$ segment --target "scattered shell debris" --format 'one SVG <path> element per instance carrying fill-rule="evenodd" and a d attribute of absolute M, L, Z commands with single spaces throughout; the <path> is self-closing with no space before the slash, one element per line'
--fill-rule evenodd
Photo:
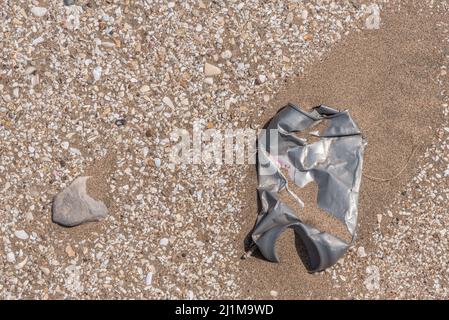
<path fill-rule="evenodd" d="M 215 129 L 261 127 L 257 119 L 266 112 L 285 82 L 303 72 L 304 68 L 327 52 L 348 34 L 366 29 L 367 4 L 350 1 L 199 1 L 195 0 L 163 2 L 147 1 L 0 1 L 0 50 L 2 58 L 0 75 L 0 299 L 99 299 L 104 298 L 165 299 L 237 298 L 247 294 L 239 275 L 241 248 L 234 239 L 242 229 L 236 217 L 246 205 L 238 195 L 242 192 L 241 182 L 247 178 L 241 166 L 170 166 L 165 155 L 173 144 L 168 134 L 174 126 L 189 129 L 197 119 L 202 127 L 211 123 Z M 99 191 L 113 195 L 102 203 L 86 193 L 86 174 L 96 164 L 99 171 L 111 169 L 99 182 Z M 379 262 L 371 263 L 373 252 L 362 260 L 379 267 L 379 287 L 388 276 Z M 333 266 L 350 284 L 352 280 L 342 269 L 350 264 Z M 284 293 L 269 287 L 264 293 L 282 297 Z M 377 294 L 376 284 L 371 281 L 369 295 Z M 53 221 L 75 228 L 63 228 L 51 222 L 53 205 Z M 444 243 L 444 227 L 436 236 Z M 381 14 L 385 1 L 369 1 L 378 4 Z M 361 271 L 362 280 L 373 274 Z M 437 172 L 441 175 L 448 169 L 447 164 Z M 425 173 L 434 176 L 432 169 L 426 168 Z M 434 246 L 435 258 L 441 247 Z M 114 154 L 114 160 L 106 159 L 108 154 Z M 444 281 L 434 278 L 435 286 Z M 84 221 L 103 220 L 81 225 Z"/>

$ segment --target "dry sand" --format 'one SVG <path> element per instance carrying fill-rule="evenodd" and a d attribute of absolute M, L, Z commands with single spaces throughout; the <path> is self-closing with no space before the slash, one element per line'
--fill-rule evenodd
<path fill-rule="evenodd" d="M 405 5 L 399 13 L 388 9 L 382 13 L 382 24 L 380 29 L 351 34 L 320 60 L 313 63 L 303 75 L 287 84 L 286 89 L 271 103 L 271 108 L 262 117 L 261 122 L 267 121 L 280 107 L 291 101 L 307 109 L 322 103 L 340 109 L 348 109 L 366 137 L 368 143 L 365 153 L 364 174 L 381 178 L 393 177 L 405 165 L 409 165 L 398 178 L 387 182 L 379 182 L 363 177 L 359 203 L 359 229 L 358 242 L 364 242 L 373 230 L 377 215 L 388 205 L 392 198 L 410 179 L 414 172 L 416 159 L 432 139 L 433 130 L 441 121 L 435 109 L 439 104 L 438 88 L 434 80 L 442 61 L 441 40 L 435 24 L 443 18 L 434 15 L 430 19 L 428 11 L 418 13 L 419 6 Z M 295 249 L 294 231 L 288 230 L 277 241 L 277 250 L 281 260 L 279 264 L 267 262 L 256 255 L 241 263 L 242 279 L 246 279 L 246 297 L 270 298 L 270 290 L 279 291 L 279 298 L 286 299 L 346 297 L 332 288 L 329 274 L 309 274 Z M 241 242 L 253 225 L 257 212 L 255 187 L 254 182 L 246 195 L 248 207 L 241 216 L 242 225 Z M 255 180 L 255 170 L 251 169 L 248 181 Z M 417 151 L 409 158 L 415 145 Z M 305 201 L 313 201 L 306 196 Z"/>

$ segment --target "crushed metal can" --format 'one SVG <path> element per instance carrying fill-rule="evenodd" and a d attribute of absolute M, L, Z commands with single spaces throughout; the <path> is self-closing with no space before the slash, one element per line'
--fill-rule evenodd
<path fill-rule="evenodd" d="M 335 264 L 346 252 L 355 240 L 357 223 L 359 187 L 361 182 L 364 148 L 366 143 L 359 129 L 347 111 L 339 111 L 324 105 L 313 108 L 310 113 L 293 104 L 289 103 L 278 112 L 268 123 L 259 136 L 257 150 L 258 195 L 260 207 L 255 226 L 251 234 L 251 239 L 265 258 L 271 261 L 279 262 L 274 245 L 280 234 L 288 228 L 292 228 L 301 239 L 309 259 L 309 272 L 321 271 Z M 313 226 L 303 222 L 286 203 L 280 200 L 279 193 L 285 190 L 302 206 L 302 210 L 307 210 L 299 197 L 289 189 L 288 180 L 281 167 L 287 170 L 288 177 L 300 188 L 311 182 L 316 183 L 318 188 L 317 205 L 344 224 L 352 239 L 348 242 L 330 233 L 321 231 Z M 317 131 L 308 133 L 320 140 L 309 144 L 307 140 L 295 134 L 309 129 L 324 121 L 327 126 L 321 133 Z"/>

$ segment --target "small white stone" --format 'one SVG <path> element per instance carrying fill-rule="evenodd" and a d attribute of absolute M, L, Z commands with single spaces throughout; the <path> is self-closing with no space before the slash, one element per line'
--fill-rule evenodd
<path fill-rule="evenodd" d="M 264 83 L 267 79 L 265 75 L 262 74 L 258 76 L 260 83 Z"/>
<path fill-rule="evenodd" d="M 14 232 L 15 236 L 20 239 L 23 240 L 29 239 L 27 238 L 29 237 L 26 231 L 22 230 L 18 230 Z"/>
<path fill-rule="evenodd" d="M 31 146 L 29 146 L 28 149 L 29 153 L 33 154 L 35 152 L 35 148 Z"/>
<path fill-rule="evenodd" d="M 9 252 L 6 257 L 7 261 L 10 263 L 14 263 L 16 261 L 15 256 L 16 255 L 12 252 Z"/>
<path fill-rule="evenodd" d="M 41 266 L 39 267 L 42 272 L 46 275 L 48 276 L 50 274 L 50 270 L 48 268 Z"/>
<path fill-rule="evenodd" d="M 172 109 L 174 109 L 174 105 L 172 101 L 169 97 L 168 98 L 167 96 L 163 98 L 162 102 L 168 106 Z"/>
<path fill-rule="evenodd" d="M 32 45 L 35 46 L 45 41 L 43 37 L 41 36 L 38 37 L 34 39 L 33 38 Z"/>
<path fill-rule="evenodd" d="M 48 11 L 47 8 L 41 7 L 33 7 L 31 10 L 31 12 L 34 16 L 39 17 L 43 17 L 47 12 Z"/>
<path fill-rule="evenodd" d="M 378 290 L 380 287 L 379 283 L 380 281 L 380 274 L 379 269 L 377 266 L 371 265 L 366 268 L 366 272 L 369 276 L 365 279 L 364 284 L 368 291 Z"/>
<path fill-rule="evenodd" d="M 226 59 L 230 59 L 232 56 L 232 52 L 229 50 L 225 50 L 227 51 L 224 51 L 221 55 L 222 58 L 228 60 Z"/>
<path fill-rule="evenodd" d="M 361 246 L 361 248 L 360 246 L 357 250 L 357 255 L 362 258 L 367 256 L 366 251 L 365 253 L 365 248 Z"/>
<path fill-rule="evenodd" d="M 65 150 L 68 150 L 69 146 L 69 142 L 65 141 L 61 143 L 61 147 Z"/>
<path fill-rule="evenodd" d="M 270 294 L 272 297 L 277 297 L 278 296 L 278 292 L 274 290 L 272 290 L 271 289 Z"/>
<path fill-rule="evenodd" d="M 200 32 L 204 29 L 203 28 L 201 24 L 198 24 L 195 29 L 195 31 Z"/>
<path fill-rule="evenodd" d="M 102 67 L 100 66 L 98 66 L 93 69 L 93 74 L 94 82 L 98 81 L 101 77 L 102 73 Z"/>
<path fill-rule="evenodd" d="M 159 158 L 155 158 L 154 160 L 155 166 L 159 168 L 161 165 L 161 159 Z"/>
<path fill-rule="evenodd" d="M 162 238 L 160 241 L 160 245 L 163 246 L 167 246 L 169 242 L 170 241 L 166 238 Z"/>
<path fill-rule="evenodd" d="M 216 75 L 219 75 L 221 73 L 221 69 L 216 66 L 213 65 L 208 63 L 205 63 L 204 70 L 205 75 L 208 77 Z"/>
<path fill-rule="evenodd" d="M 146 276 L 145 282 L 146 284 L 146 286 L 150 286 L 152 285 L 153 273 L 154 272 L 148 272 Z"/>
<path fill-rule="evenodd" d="M 365 21 L 365 27 L 370 30 L 375 30 L 380 28 L 380 20 L 381 22 L 380 13 L 380 9 L 378 5 L 376 4 L 371 4 L 371 5 L 367 7 L 366 11 L 368 14 L 368 16 Z"/>
<path fill-rule="evenodd" d="M 150 92 L 150 87 L 147 85 L 143 85 L 140 89 L 140 93 L 141 93 L 143 94 L 148 92 L 149 90 Z"/>

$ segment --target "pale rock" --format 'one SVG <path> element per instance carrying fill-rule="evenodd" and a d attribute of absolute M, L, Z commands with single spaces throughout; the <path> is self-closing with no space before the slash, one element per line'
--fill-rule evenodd
<path fill-rule="evenodd" d="M 375 30 L 380 28 L 380 20 L 381 22 L 380 13 L 380 9 L 378 5 L 376 4 L 370 4 L 372 5 L 368 6 L 366 10 L 367 14 L 369 14 L 365 21 L 365 27 L 370 30 Z"/>
<path fill-rule="evenodd" d="M 274 297 L 278 297 L 278 292 L 274 290 L 271 290 L 270 293 L 271 296 Z"/>
<path fill-rule="evenodd" d="M 144 94 L 148 92 L 149 90 L 150 92 L 150 87 L 147 85 L 143 85 L 140 89 L 140 93 Z"/>
<path fill-rule="evenodd" d="M 76 255 L 75 251 L 73 249 L 70 245 L 67 245 L 65 249 L 65 251 L 69 257 L 75 257 Z"/>
<path fill-rule="evenodd" d="M 174 105 L 172 101 L 169 97 L 167 97 L 167 96 L 163 98 L 162 101 L 164 104 L 168 106 L 172 109 L 174 109 Z"/>
<path fill-rule="evenodd" d="M 96 82 L 101 78 L 102 72 L 102 67 L 100 66 L 98 66 L 93 69 L 93 74 L 94 82 Z"/>
<path fill-rule="evenodd" d="M 145 282 L 146 284 L 146 286 L 150 286 L 152 285 L 153 273 L 154 272 L 148 272 L 146 276 Z"/>
<path fill-rule="evenodd" d="M 39 268 L 47 277 L 50 273 L 50 270 L 48 268 L 41 266 Z"/>
<path fill-rule="evenodd" d="M 205 75 L 208 77 L 217 75 L 221 74 L 221 69 L 216 66 L 213 65 L 209 63 L 205 63 L 204 70 Z"/>
<path fill-rule="evenodd" d="M 366 251 L 365 253 L 365 248 L 361 246 L 361 248 L 360 246 L 357 250 L 357 255 L 362 258 L 367 256 Z"/>
<path fill-rule="evenodd" d="M 221 55 L 222 58 L 227 60 L 231 58 L 232 56 L 232 52 L 229 50 L 225 50 Z"/>
<path fill-rule="evenodd" d="M 200 24 L 198 24 L 195 29 L 195 31 L 200 32 L 203 30 L 203 26 Z"/>
<path fill-rule="evenodd" d="M 33 7 L 31 10 L 31 12 L 34 16 L 39 17 L 43 17 L 47 12 L 48 11 L 47 8 L 43 7 Z"/>
<path fill-rule="evenodd" d="M 27 240 L 29 236 L 26 231 L 22 230 L 17 230 L 19 231 L 15 231 L 14 233 L 16 237 L 22 240 Z"/>
<path fill-rule="evenodd" d="M 166 238 L 162 238 L 160 241 L 160 245 L 163 246 L 167 246 L 169 242 L 170 241 Z"/>
<path fill-rule="evenodd" d="M 14 263 L 16 261 L 15 254 L 13 252 L 9 252 L 6 257 L 7 261 L 10 263 Z"/>
<path fill-rule="evenodd" d="M 106 217 L 109 212 L 103 202 L 95 200 L 87 194 L 86 183 L 89 177 L 79 177 L 73 181 L 72 184 L 59 193 L 54 199 L 52 209 L 52 220 L 56 223 L 68 227 L 73 227 L 88 222 L 98 221 Z"/>
<path fill-rule="evenodd" d="M 370 291 L 378 290 L 380 287 L 379 283 L 380 281 L 380 276 L 379 269 L 377 266 L 371 265 L 366 268 L 366 272 L 369 276 L 365 279 L 364 284 L 367 290 Z"/>

